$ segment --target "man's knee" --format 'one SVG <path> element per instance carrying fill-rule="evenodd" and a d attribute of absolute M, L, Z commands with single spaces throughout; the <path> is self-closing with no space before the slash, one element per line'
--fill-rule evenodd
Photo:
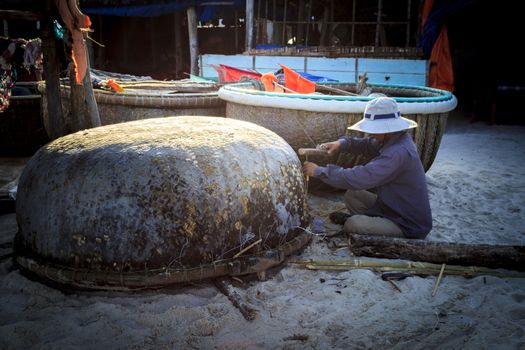
<path fill-rule="evenodd" d="M 394 223 L 387 219 L 379 217 L 372 217 L 364 215 L 353 215 L 347 219 L 344 225 L 344 232 L 351 234 L 360 234 L 377 235 L 393 237 L 404 237 L 404 235 L 400 228 Z"/>
<path fill-rule="evenodd" d="M 367 211 L 374 203 L 377 197 L 376 195 L 370 192 L 363 190 L 347 190 L 344 195 L 345 204 L 347 208 L 351 214 L 361 214 Z"/>

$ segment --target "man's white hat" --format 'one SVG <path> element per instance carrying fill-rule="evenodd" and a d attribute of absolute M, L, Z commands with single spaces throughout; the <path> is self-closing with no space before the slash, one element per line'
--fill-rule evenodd
<path fill-rule="evenodd" d="M 368 102 L 365 108 L 363 119 L 347 129 L 355 130 L 370 134 L 377 134 L 392 133 L 417 127 L 417 123 L 401 116 L 399 109 L 395 100 L 387 97 L 379 97 Z"/>

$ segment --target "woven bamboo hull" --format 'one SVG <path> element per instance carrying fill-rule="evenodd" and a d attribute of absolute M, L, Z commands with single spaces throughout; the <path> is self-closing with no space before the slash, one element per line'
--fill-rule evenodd
<path fill-rule="evenodd" d="M 106 125 L 137 120 L 162 117 L 186 115 L 191 116 L 217 116 L 221 117 L 225 116 L 225 102 L 219 99 L 216 92 L 190 93 L 184 93 L 169 95 L 160 95 L 156 96 L 119 93 L 111 93 L 99 90 L 94 90 L 95 97 L 97 104 L 102 125 Z M 62 104 L 63 110 L 66 116 L 70 111 L 70 106 L 69 99 L 70 91 L 69 87 L 62 86 L 61 90 Z M 45 92 L 45 87 L 38 87 L 42 94 L 42 111 L 44 124 L 47 131 L 49 126 L 49 118 L 47 114 L 47 100 Z"/>
<path fill-rule="evenodd" d="M 285 139 L 296 151 L 300 148 L 311 147 L 315 148 L 318 144 L 337 140 L 341 135 L 363 136 L 356 132 L 347 132 L 347 126 L 352 125 L 362 119 L 362 114 L 325 113 L 254 106 L 249 106 L 228 102 L 226 108 L 227 117 L 251 122 L 260 125 L 273 131 Z M 415 142 L 423 165 L 426 171 L 430 168 L 436 156 L 446 124 L 448 113 L 439 113 L 437 114 L 417 114 L 403 115 L 409 119 L 414 120 L 418 123 L 418 127 L 409 131 Z M 335 161 L 339 166 L 350 167 L 364 163 L 368 160 L 358 156 L 342 155 Z M 326 157 L 309 158 L 323 164 L 334 161 Z"/>
<path fill-rule="evenodd" d="M 15 241 L 16 262 L 23 268 L 53 282 L 78 288 L 122 290 L 155 287 L 213 277 L 261 272 L 282 262 L 285 256 L 302 248 L 310 239 L 301 228 L 308 226 L 309 218 L 306 194 L 300 161 L 287 143 L 275 133 L 256 125 L 222 118 L 180 116 L 176 118 L 158 118 L 93 128 L 59 138 L 41 148 L 27 164 L 19 181 L 17 197 L 17 220 L 20 228 Z"/>
<path fill-rule="evenodd" d="M 288 96 L 291 94 L 277 94 L 237 88 L 233 85 L 220 89 L 219 96 L 227 101 L 226 108 L 226 117 L 253 122 L 273 131 L 285 139 L 294 149 L 315 147 L 319 144 L 336 140 L 343 135 L 362 136 L 362 134 L 354 131 L 348 131 L 347 127 L 361 120 L 366 102 L 372 98 L 361 96 L 356 97 L 338 96 Z M 434 89 L 411 87 L 399 89 L 381 86 L 375 88 L 373 92 L 384 92 L 391 96 L 397 92 L 402 94 L 398 102 L 403 116 L 416 121 L 419 127 L 409 131 L 414 138 L 425 171 L 430 168 L 436 156 L 446 124 L 448 112 L 455 107 L 456 99 L 449 93 Z M 330 163 L 348 167 L 366 163 L 369 160 L 362 157 L 345 154 L 336 159 L 325 157 L 316 157 L 308 159 L 323 165 Z M 335 87 L 348 90 L 348 84 L 331 84 Z"/>

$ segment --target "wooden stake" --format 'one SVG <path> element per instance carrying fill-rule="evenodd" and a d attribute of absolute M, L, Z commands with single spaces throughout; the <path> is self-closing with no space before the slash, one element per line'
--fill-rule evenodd
<path fill-rule="evenodd" d="M 214 283 L 218 290 L 225 295 L 240 312 L 247 321 L 251 321 L 255 319 L 257 315 L 257 310 L 252 308 L 244 303 L 243 302 L 241 297 L 226 280 L 222 279 L 215 279 Z"/>

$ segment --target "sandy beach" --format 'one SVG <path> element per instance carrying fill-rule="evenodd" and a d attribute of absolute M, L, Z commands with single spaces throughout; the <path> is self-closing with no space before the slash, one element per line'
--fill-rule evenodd
<path fill-rule="evenodd" d="M 245 302 L 258 311 L 255 320 L 247 321 L 225 296 L 210 282 L 134 294 L 85 293 L 65 293 L 27 278 L 14 268 L 10 258 L 0 261 L 0 349 L 488 349 L 525 349 L 525 278 L 505 278 L 486 276 L 471 278 L 445 276 L 433 298 L 436 277 L 411 276 L 396 283 L 401 291 L 382 279 L 380 273 L 362 269 L 341 272 L 311 271 L 289 264 L 269 274 L 265 281 L 231 282 L 235 289 Z M 428 240 L 452 242 L 525 245 L 525 127 L 471 123 L 457 116 L 450 119 L 435 162 L 426 175 L 434 220 Z M 341 193 L 310 194 L 311 213 L 323 219 L 326 234 L 336 233 L 340 228 L 328 222 L 328 213 L 341 207 Z M 353 257 L 348 248 L 331 249 L 323 237 L 315 236 L 303 253 L 292 259 L 343 260 Z M 0 243 L 10 242 L 16 232 L 15 214 L 0 215 Z M 327 241 L 345 243 L 342 236 Z"/>

